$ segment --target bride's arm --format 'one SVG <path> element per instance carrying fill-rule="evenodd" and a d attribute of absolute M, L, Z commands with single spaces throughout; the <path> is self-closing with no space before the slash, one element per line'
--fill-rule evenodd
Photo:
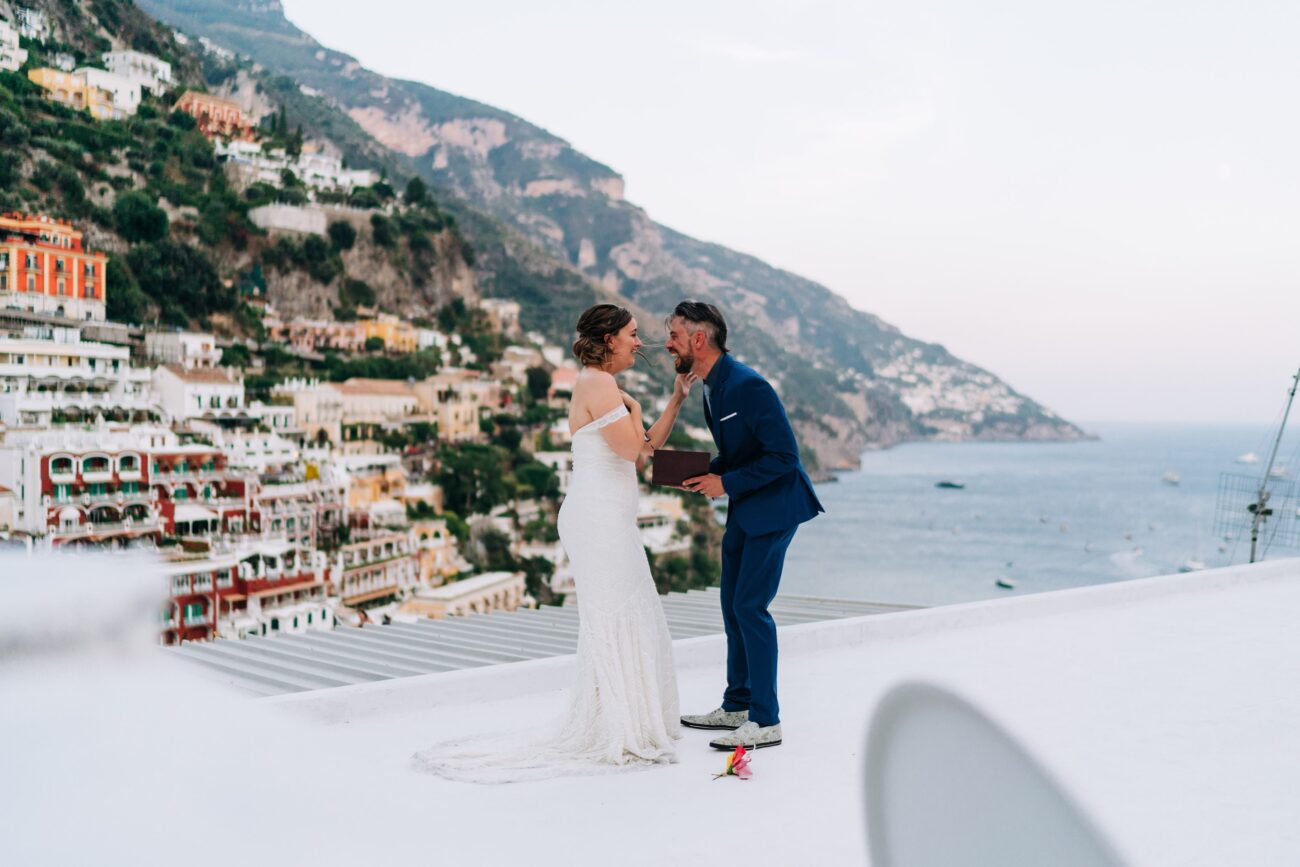
<path fill-rule="evenodd" d="M 674 390 L 662 415 L 650 428 L 646 435 L 646 439 L 652 449 L 662 448 L 667 441 L 674 426 L 681 407 L 692 385 L 698 378 L 692 373 L 677 375 L 674 385 Z"/>
<path fill-rule="evenodd" d="M 591 404 L 594 417 L 600 418 L 622 405 L 628 405 L 629 415 L 601 428 L 600 432 L 612 449 L 622 458 L 635 463 L 640 457 L 645 446 L 644 431 L 640 407 L 633 400 L 630 405 L 625 400 L 612 375 L 604 374 L 598 378 L 593 377 L 591 382 L 593 389 Z"/>

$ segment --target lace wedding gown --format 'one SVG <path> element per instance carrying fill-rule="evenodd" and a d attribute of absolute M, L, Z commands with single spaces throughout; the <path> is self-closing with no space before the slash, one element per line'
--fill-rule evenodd
<path fill-rule="evenodd" d="M 581 428 L 572 437 L 573 471 L 558 522 L 560 537 L 571 564 L 578 593 L 579 627 L 576 681 L 568 697 L 568 707 L 558 724 L 549 732 L 482 737 L 437 745 L 416 755 L 417 767 L 450 778 L 475 782 L 512 782 L 556 776 L 594 774 L 676 761 L 674 740 L 680 737 L 679 707 L 670 636 L 637 528 L 638 486 L 634 464 L 617 456 L 599 430 L 629 414 L 623 406 Z"/>

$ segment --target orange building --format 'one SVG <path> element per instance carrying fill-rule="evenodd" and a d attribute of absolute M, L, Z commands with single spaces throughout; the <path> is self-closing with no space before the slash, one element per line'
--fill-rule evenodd
<path fill-rule="evenodd" d="M 197 121 L 199 130 L 209 138 L 219 137 L 229 139 L 253 140 L 253 123 L 244 113 L 238 104 L 231 100 L 195 91 L 187 91 L 178 99 L 175 108 L 193 116 Z"/>
<path fill-rule="evenodd" d="M 43 216 L 7 213 L 0 215 L 0 308 L 14 308 L 62 316 L 72 319 L 101 321 L 105 319 L 105 276 L 107 257 L 103 252 L 88 252 L 83 249 L 82 232 L 75 230 L 70 223 Z"/>

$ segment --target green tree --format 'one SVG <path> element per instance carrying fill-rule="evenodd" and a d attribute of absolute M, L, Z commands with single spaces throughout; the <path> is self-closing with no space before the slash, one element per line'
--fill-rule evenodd
<path fill-rule="evenodd" d="M 527 392 L 535 402 L 545 400 L 549 391 L 551 382 L 551 373 L 544 368 L 538 367 L 529 367 L 526 371 Z"/>
<path fill-rule="evenodd" d="M 234 309 L 234 291 L 223 286 L 214 267 L 202 252 L 190 246 L 165 240 L 137 245 L 128 252 L 126 259 L 142 290 L 161 307 L 162 319 L 169 324 L 185 326 L 193 318 Z"/>
<path fill-rule="evenodd" d="M 559 494 L 559 480 L 554 470 L 549 465 L 536 461 L 530 461 L 521 465 L 515 469 L 515 477 L 520 486 L 529 488 L 537 497 L 552 497 Z"/>
<path fill-rule="evenodd" d="M 537 600 L 544 596 L 549 597 L 549 582 L 554 572 L 554 564 L 544 557 L 536 556 L 519 559 L 515 567 L 525 573 L 525 590 Z"/>
<path fill-rule="evenodd" d="M 328 227 L 328 234 L 335 247 L 340 250 L 351 250 L 356 240 L 356 229 L 348 222 L 342 220 L 331 222 Z"/>
<path fill-rule="evenodd" d="M 482 560 L 480 564 L 485 571 L 514 571 L 516 567 L 515 559 L 510 549 L 510 539 L 504 532 L 492 527 L 488 527 L 479 534 L 478 545 L 482 552 Z"/>
<path fill-rule="evenodd" d="M 407 205 L 413 207 L 420 207 L 429 204 L 430 200 L 428 192 L 428 187 L 422 179 L 417 176 L 411 178 L 405 189 L 404 200 Z"/>
<path fill-rule="evenodd" d="M 372 336 L 365 339 L 364 346 L 365 351 L 370 352 L 379 352 L 384 350 L 385 346 L 383 338 L 376 336 Z"/>
<path fill-rule="evenodd" d="M 239 368 L 241 369 L 246 368 L 251 365 L 251 354 L 247 346 L 242 343 L 236 343 L 226 348 L 222 352 L 221 362 L 223 366 Z"/>
<path fill-rule="evenodd" d="M 149 301 L 131 270 L 122 257 L 115 256 L 108 260 L 106 271 L 106 318 L 113 321 L 141 324 L 146 321 Z"/>
<path fill-rule="evenodd" d="M 392 224 L 388 218 L 380 214 L 372 214 L 371 219 L 372 234 L 375 245 L 388 248 L 395 246 L 396 238 Z"/>
<path fill-rule="evenodd" d="M 438 480 L 444 491 L 445 501 L 449 508 L 462 515 L 486 513 L 496 506 L 507 501 L 510 495 L 499 452 L 492 446 L 477 444 L 465 444 L 455 447 L 445 447 L 441 453 L 441 465 Z"/>
<path fill-rule="evenodd" d="M 166 213 L 153 202 L 144 192 L 130 191 L 119 196 L 113 206 L 114 222 L 119 233 L 128 242 L 135 243 L 159 241 L 168 235 L 169 221 Z"/>

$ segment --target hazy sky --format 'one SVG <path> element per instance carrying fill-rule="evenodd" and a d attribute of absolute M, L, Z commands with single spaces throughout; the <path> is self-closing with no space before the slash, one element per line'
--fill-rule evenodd
<path fill-rule="evenodd" d="M 1071 418 L 1267 422 L 1278 414 L 1300 352 L 1300 2 L 1104 1 L 1072 4 L 1006 0 L 660 2 L 652 4 L 486 0 L 433 6 L 395 0 L 368 0 L 363 16 L 345 0 L 285 0 L 288 17 L 324 43 L 387 75 L 414 79 L 506 109 L 551 131 L 626 176 L 628 197 L 670 227 L 753 254 L 820 282 L 915 337 L 940 343 Z"/>

